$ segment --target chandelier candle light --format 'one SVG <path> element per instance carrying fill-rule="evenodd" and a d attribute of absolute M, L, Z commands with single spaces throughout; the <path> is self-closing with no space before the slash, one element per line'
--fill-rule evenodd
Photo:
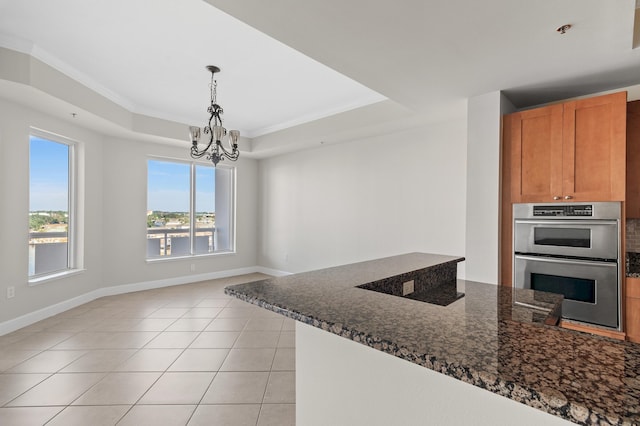
<path fill-rule="evenodd" d="M 239 157 L 238 142 L 240 135 L 239 130 L 232 130 L 228 131 L 223 127 L 221 115 L 223 114 L 223 108 L 217 104 L 216 96 L 217 82 L 214 78 L 214 74 L 221 70 L 216 66 L 210 65 L 206 67 L 211 73 L 211 81 L 210 85 L 211 99 L 211 103 L 207 110 L 210 114 L 209 123 L 203 130 L 204 133 L 209 135 L 209 140 L 207 145 L 201 152 L 198 148 L 198 144 L 201 134 L 201 128 L 194 126 L 189 126 L 189 132 L 192 143 L 190 153 L 192 158 L 201 158 L 204 156 L 213 162 L 214 166 L 226 158 L 232 161 L 236 161 Z M 228 138 L 229 150 L 222 145 L 222 140 L 226 135 Z"/>

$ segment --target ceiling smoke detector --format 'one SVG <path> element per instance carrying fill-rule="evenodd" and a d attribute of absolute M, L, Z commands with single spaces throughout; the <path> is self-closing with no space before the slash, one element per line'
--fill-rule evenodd
<path fill-rule="evenodd" d="M 572 26 L 571 24 L 565 24 L 556 29 L 557 32 L 561 34 L 565 34 Z"/>

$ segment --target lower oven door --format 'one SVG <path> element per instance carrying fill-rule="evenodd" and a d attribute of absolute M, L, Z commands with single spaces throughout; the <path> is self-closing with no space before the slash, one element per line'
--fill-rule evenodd
<path fill-rule="evenodd" d="M 562 307 L 562 316 L 565 318 L 619 329 L 619 302 L 618 265 L 614 262 L 605 262 L 567 259 L 521 255 L 514 255 L 514 286 L 520 288 L 531 289 L 562 294 L 565 298 Z"/>

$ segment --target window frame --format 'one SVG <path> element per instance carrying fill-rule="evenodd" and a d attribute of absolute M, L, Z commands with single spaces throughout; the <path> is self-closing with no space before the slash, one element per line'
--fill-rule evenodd
<path fill-rule="evenodd" d="M 79 214 L 79 196 L 78 192 L 79 184 L 79 154 L 81 143 L 73 139 L 41 129 L 34 127 L 30 127 L 28 137 L 28 168 L 29 173 L 28 186 L 29 200 L 31 191 L 31 138 L 36 137 L 52 143 L 58 143 L 68 147 L 68 177 L 67 194 L 68 198 L 67 239 L 67 263 L 66 268 L 39 274 L 29 275 L 29 270 L 27 272 L 28 286 L 36 285 L 58 279 L 84 271 L 82 263 L 83 257 L 80 251 L 81 244 L 79 240 L 81 233 L 79 226 L 80 221 Z M 29 201 L 29 214 L 31 206 Z"/>
<path fill-rule="evenodd" d="M 180 158 L 152 155 L 148 155 L 146 161 L 146 200 L 145 211 L 149 211 L 149 161 L 154 161 L 188 165 L 190 173 L 189 179 L 190 183 L 189 192 L 189 224 L 190 253 L 176 256 L 168 256 L 148 257 L 145 252 L 145 261 L 151 263 L 164 262 L 214 256 L 222 256 L 232 254 L 236 254 L 236 207 L 237 199 L 236 195 L 237 179 L 237 167 L 233 165 L 219 164 L 214 167 L 210 162 Z M 214 169 L 214 174 L 216 169 L 222 169 L 227 170 L 230 174 L 229 203 L 228 208 L 231 221 L 229 228 L 230 235 L 229 240 L 230 249 L 216 250 L 215 240 L 218 227 L 215 227 L 213 236 L 214 242 L 214 250 L 209 253 L 195 253 L 195 247 L 196 243 L 195 239 L 196 227 L 196 195 L 197 191 L 196 182 L 196 166 L 202 166 Z M 218 180 L 216 178 L 216 194 Z M 148 231 L 144 232 L 148 235 Z"/>

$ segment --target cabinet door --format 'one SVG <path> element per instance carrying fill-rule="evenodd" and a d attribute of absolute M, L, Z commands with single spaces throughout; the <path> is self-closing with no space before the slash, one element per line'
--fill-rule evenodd
<path fill-rule="evenodd" d="M 552 106 L 514 113 L 511 117 L 511 170 L 512 202 L 549 202 L 562 195 L 562 131 L 563 105 L 552 105 Z"/>
<path fill-rule="evenodd" d="M 627 335 L 627 339 L 631 341 L 640 343 L 640 279 L 636 278 L 626 277 L 626 295 L 625 318 L 625 330 Z"/>
<path fill-rule="evenodd" d="M 564 103 L 563 128 L 563 198 L 573 201 L 625 201 L 626 174 L 626 91 L 613 94 Z"/>
<path fill-rule="evenodd" d="M 626 300 L 626 327 L 627 339 L 633 342 L 640 343 L 640 299 L 628 298 Z"/>
<path fill-rule="evenodd" d="M 626 214 L 627 218 L 640 218 L 640 101 L 634 101 L 627 104 L 627 176 L 626 199 Z"/>

